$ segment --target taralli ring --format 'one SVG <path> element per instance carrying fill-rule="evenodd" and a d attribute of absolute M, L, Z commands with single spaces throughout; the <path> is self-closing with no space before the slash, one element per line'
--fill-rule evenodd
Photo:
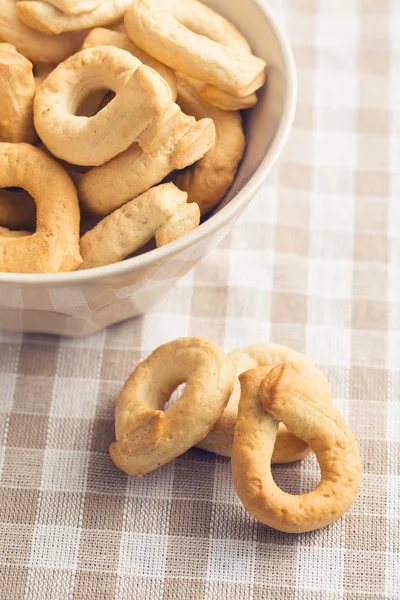
<path fill-rule="evenodd" d="M 0 43 L 0 99 L 1 104 L 0 113 L 0 142 L 34 142 L 36 135 L 33 124 L 33 101 L 35 93 L 35 83 L 32 63 L 15 50 L 14 46 L 4 43 Z"/>
<path fill-rule="evenodd" d="M 18 18 L 16 0 L 0 0 L 0 41 L 6 42 L 14 45 L 21 54 L 34 63 L 52 63 L 56 64 L 62 61 L 79 50 L 86 32 L 69 33 L 58 35 L 46 35 L 27 26 Z"/>
<path fill-rule="evenodd" d="M 342 516 L 353 503 L 359 488 L 361 476 L 361 462 L 357 443 L 342 417 L 330 403 L 323 399 L 324 392 L 316 382 L 311 383 L 300 376 L 286 363 L 275 367 L 266 374 L 267 368 L 260 368 L 248 371 L 240 377 L 241 395 L 232 451 L 232 476 L 235 489 L 245 508 L 259 521 L 277 530 L 289 533 L 298 533 L 316 530 L 331 524 Z M 317 488 L 303 495 L 292 495 L 282 491 L 275 483 L 271 471 L 270 465 L 280 421 L 284 422 L 291 432 L 305 441 L 314 450 L 321 469 L 321 481 Z"/>
<path fill-rule="evenodd" d="M 181 189 L 188 193 L 189 202 L 195 202 L 199 205 L 201 214 L 205 214 L 220 202 L 230 188 L 232 184 L 245 148 L 245 137 L 243 132 L 241 115 L 237 112 L 226 112 L 210 105 L 201 98 L 198 92 L 194 87 L 198 82 L 180 75 L 178 79 L 178 97 L 177 102 L 185 113 L 192 115 L 197 119 L 210 118 L 214 121 L 216 133 L 216 143 L 200 160 L 184 171 L 177 173 L 174 179 L 175 184 Z"/>
<path fill-rule="evenodd" d="M 106 46 L 101 46 L 80 51 L 62 63 L 50 74 L 37 91 L 34 104 L 34 120 L 36 129 L 43 142 L 54 155 L 70 163 L 87 166 L 102 164 L 128 148 L 159 113 L 163 111 L 171 101 L 171 94 L 168 85 L 154 70 L 143 64 L 126 51 Z M 94 91 L 101 88 L 110 89 L 116 94 L 114 99 L 97 114 L 89 118 L 75 116 L 76 111 L 82 101 Z"/>
<path fill-rule="evenodd" d="M 271 344 L 256 344 L 236 350 L 228 355 L 237 378 L 246 371 L 258 367 L 267 367 L 271 368 L 283 362 L 288 363 L 295 372 L 323 391 L 320 396 L 322 401 L 332 405 L 332 396 L 329 384 L 322 372 L 302 354 L 288 347 L 270 343 Z M 213 429 L 199 445 L 203 449 L 226 456 L 231 456 L 235 424 L 236 424 L 240 394 L 240 384 L 237 379 L 235 389 L 224 412 Z M 282 424 L 280 424 L 272 457 L 272 463 L 287 463 L 302 459 L 310 452 L 310 448 L 304 440 L 297 437 Z"/>
<path fill-rule="evenodd" d="M 82 49 L 91 48 L 97 46 L 112 46 L 129 52 L 144 64 L 156 70 L 161 77 L 168 83 L 171 91 L 172 100 L 175 101 L 177 93 L 177 88 L 176 77 L 174 71 L 151 56 L 133 43 L 127 35 L 125 31 L 114 31 L 104 28 L 99 27 L 94 29 L 89 32 L 82 46 Z"/>
<path fill-rule="evenodd" d="M 47 273 L 74 270 L 81 262 L 79 251 L 79 206 L 75 186 L 63 168 L 54 160 L 48 157 L 46 153 L 32 146 L 25 144 L 5 144 L 0 144 L 0 187 L 21 187 L 27 190 L 35 200 L 37 208 L 37 219 L 36 232 L 29 236 L 16 239 L 0 239 L 0 271 L 20 273 Z"/>
<path fill-rule="evenodd" d="M 196 0 L 136 0 L 128 6 L 125 18 L 125 25 L 129 36 L 135 43 L 157 59 L 174 69 L 226 91 L 237 96 L 247 96 L 262 86 L 265 80 L 265 62 L 248 51 L 248 44 L 234 26 L 221 16 Z"/>
<path fill-rule="evenodd" d="M 89 12 L 74 15 L 66 14 L 54 6 L 42 0 L 17 1 L 17 12 L 19 17 L 27 26 L 38 30 L 47 34 L 60 34 L 64 32 L 71 32 L 81 30 L 85 30 L 104 25 L 111 25 L 119 22 L 123 17 L 126 9 L 133 0 L 104 0 L 95 8 Z"/>
<path fill-rule="evenodd" d="M 155 236 L 157 246 L 161 246 L 187 233 L 199 225 L 200 219 L 200 211 L 196 204 L 186 205 L 187 195 L 171 183 L 167 183 L 152 188 L 104 218 L 81 238 L 80 247 L 83 260 L 80 269 L 87 269 L 114 263 L 127 257 L 143 246 Z"/>
<path fill-rule="evenodd" d="M 137 367 L 126 383 L 117 401 L 115 416 L 115 425 L 116 441 L 110 446 L 110 454 L 116 466 L 129 474 L 138 476 L 146 474 L 167 463 L 183 453 L 203 438 L 210 430 L 224 409 L 234 385 L 234 378 L 230 364 L 222 349 L 212 342 L 198 338 L 182 338 L 161 346 Z M 173 392 L 182 382 L 187 384 L 180 398 L 164 412 L 162 410 Z"/>
<path fill-rule="evenodd" d="M 89 171 L 78 182 L 78 191 L 80 200 L 87 210 L 95 214 L 106 215 L 160 182 L 173 171 L 185 168 L 200 159 L 215 143 L 215 127 L 212 119 L 203 119 L 199 121 L 182 113 L 178 105 L 171 103 L 167 110 L 154 120 L 138 139 L 136 143 L 110 161 Z"/>

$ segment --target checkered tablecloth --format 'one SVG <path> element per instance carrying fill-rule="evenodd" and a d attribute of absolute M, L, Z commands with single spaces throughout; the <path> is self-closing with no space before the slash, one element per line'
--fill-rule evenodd
<path fill-rule="evenodd" d="M 0 564 L 0 599 L 5 600 L 266 600 L 375 600 L 400 598 L 400 0 L 275 0 L 272 4 L 288 32 L 298 66 L 299 102 L 293 132 L 280 165 L 255 199 L 229 238 L 176 286 L 154 312 L 83 340 L 0 333 Z M 364 470 L 361 492 L 349 512 L 338 522 L 321 531 L 295 536 L 280 534 L 260 524 L 244 511 L 232 487 L 229 460 L 195 449 L 143 479 L 129 478 L 114 468 L 107 452 L 113 437 L 113 408 L 119 389 L 136 364 L 161 343 L 187 334 L 209 337 L 227 349 L 268 340 L 287 344 L 303 352 L 323 369 L 332 384 L 336 406 L 343 413 L 360 444 Z M 287 490 L 301 494 L 318 482 L 318 463 L 311 457 L 299 463 L 274 468 L 275 479 Z"/>

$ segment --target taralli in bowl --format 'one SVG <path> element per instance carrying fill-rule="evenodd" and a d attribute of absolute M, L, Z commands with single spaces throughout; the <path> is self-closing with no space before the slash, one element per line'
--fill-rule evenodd
<path fill-rule="evenodd" d="M 49 63 L 56 64 L 62 61 L 79 50 L 85 36 L 85 32 L 77 32 L 58 35 L 46 35 L 27 26 L 18 18 L 17 11 L 17 4 L 16 0 L 0 0 L 0 41 L 9 43 L 15 46 L 21 54 L 34 63 Z"/>
<path fill-rule="evenodd" d="M 325 390 L 315 382 L 311 383 L 297 374 L 289 365 L 284 363 L 271 369 L 267 367 L 250 370 L 240 376 L 241 394 L 232 452 L 232 477 L 236 492 L 246 509 L 259 521 L 277 530 L 289 533 L 298 533 L 316 530 L 333 523 L 347 511 L 355 499 L 361 481 L 361 462 L 357 443 L 342 417 L 324 396 Z M 290 431 L 310 445 L 315 453 L 321 468 L 321 482 L 315 490 L 302 495 L 292 495 L 282 491 L 274 482 L 270 466 L 280 421 L 284 422 Z"/>
<path fill-rule="evenodd" d="M 197 205 L 186 205 L 187 195 L 171 183 L 167 183 L 150 189 L 137 198 L 132 200 L 103 219 L 82 237 L 80 243 L 80 249 L 83 261 L 79 268 L 86 269 L 113 263 L 119 261 L 132 254 L 143 246 L 155 236 L 157 245 L 160 246 L 177 238 L 198 226 L 200 219 L 200 213 Z"/>
<path fill-rule="evenodd" d="M 178 79 L 178 97 L 177 102 L 185 113 L 192 115 L 197 119 L 212 118 L 216 131 L 216 143 L 201 159 L 192 166 L 177 174 L 174 181 L 177 186 L 188 193 L 189 202 L 196 202 L 200 208 L 201 214 L 205 214 L 220 202 L 227 192 L 232 184 L 245 149 L 245 138 L 242 126 L 242 120 L 239 113 L 224 111 L 210 105 L 200 96 L 198 82 L 179 74 Z"/>
<path fill-rule="evenodd" d="M 10 144 L 2 143 L 0 147 L 0 187 L 21 187 L 27 190 L 34 198 L 37 208 L 37 219 L 36 232 L 29 236 L 20 237 L 16 239 L 0 239 L 0 271 L 22 273 L 47 273 L 74 270 L 82 261 L 79 251 L 79 222 L 80 218 L 77 194 L 74 184 L 61 166 L 42 151 L 27 144 Z"/>
<path fill-rule="evenodd" d="M 123 17 L 126 9 L 132 2 L 132 0 L 104 0 L 95 8 L 89 12 L 73 15 L 67 14 L 61 11 L 47 2 L 40 0 L 17 1 L 17 10 L 19 18 L 29 27 L 36 29 L 47 34 L 60 34 L 64 32 L 72 32 L 80 30 L 86 30 L 95 27 L 106 25 L 112 25 L 119 22 Z"/>
<path fill-rule="evenodd" d="M 199 445 L 200 448 L 226 456 L 231 456 L 234 433 L 237 417 L 240 394 L 239 376 L 246 371 L 258 367 L 273 367 L 284 362 L 290 365 L 295 372 L 323 391 L 318 398 L 332 406 L 332 396 L 329 384 L 322 372 L 302 354 L 288 347 L 271 343 L 256 344 L 233 351 L 228 356 L 232 364 L 236 377 L 238 377 L 234 391 L 224 412 L 213 429 Z M 279 427 L 271 463 L 287 463 L 302 459 L 310 453 L 310 448 L 304 440 L 297 437 L 281 423 Z"/>
<path fill-rule="evenodd" d="M 230 363 L 221 348 L 212 342 L 199 338 L 182 338 L 159 347 L 137 367 L 126 383 L 117 401 L 115 413 L 115 425 L 116 441 L 110 446 L 110 454 L 116 466 L 131 475 L 139 476 L 148 473 L 169 462 L 204 438 L 222 413 L 234 386 L 234 377 Z M 176 388 L 183 383 L 187 384 L 180 398 L 163 413 L 162 409 Z"/>
<path fill-rule="evenodd" d="M 155 117 L 164 110 L 171 101 L 171 96 L 169 88 L 165 81 L 152 69 L 143 64 L 126 51 L 115 48 L 99 46 L 81 51 L 60 64 L 47 78 L 37 90 L 34 105 L 34 120 L 36 129 L 43 142 L 54 155 L 73 164 L 88 165 L 97 165 L 109 160 L 130 146 Z M 91 118 L 75 117 L 75 112 L 82 100 L 92 92 L 102 87 L 112 90 L 116 94 L 114 99 L 102 110 Z"/>
<path fill-rule="evenodd" d="M 4 43 L 0 43 L 0 99 L 1 104 L 0 111 L 0 142 L 27 142 L 31 143 L 35 140 L 36 136 L 33 124 L 33 101 L 35 93 L 35 83 L 32 63 L 15 50 L 14 46 Z"/>
<path fill-rule="evenodd" d="M 87 209 L 96 214 L 105 215 L 141 194 L 167 177 L 172 171 L 182 169 L 202 158 L 215 143 L 215 125 L 211 119 L 203 119 L 199 121 L 182 113 L 178 105 L 172 103 L 169 108 L 157 118 L 143 134 L 136 143 L 110 161 L 89 171 L 79 180 L 78 189 L 80 200 Z"/>
<path fill-rule="evenodd" d="M 125 25 L 130 38 L 147 52 L 172 68 L 237 96 L 246 96 L 254 92 L 265 83 L 265 62 L 248 51 L 248 45 L 236 28 L 224 18 L 196 0 L 136 0 L 127 7 L 125 18 Z"/>

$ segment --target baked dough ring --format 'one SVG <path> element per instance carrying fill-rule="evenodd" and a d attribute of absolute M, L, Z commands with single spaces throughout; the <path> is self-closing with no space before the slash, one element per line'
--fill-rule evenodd
<path fill-rule="evenodd" d="M 230 364 L 221 348 L 210 341 L 199 338 L 181 338 L 159 347 L 144 361 L 140 363 L 126 383 L 117 401 L 115 413 L 115 425 L 116 441 L 110 447 L 110 454 L 116 466 L 130 475 L 144 475 L 169 462 L 189 449 L 205 436 L 219 417 L 227 402 L 234 385 L 234 378 Z M 186 387 L 179 399 L 163 413 L 162 409 L 176 388 L 185 381 Z"/>
<path fill-rule="evenodd" d="M 268 344 L 256 344 L 233 351 L 228 356 L 231 361 L 237 377 L 246 371 L 258 367 L 272 367 L 283 362 L 288 363 L 297 373 L 323 390 L 322 399 L 331 405 L 332 401 L 331 389 L 328 382 L 322 372 L 302 354 L 290 348 L 280 345 L 272 343 Z M 231 456 L 234 430 L 236 422 L 240 395 L 240 385 L 238 380 L 234 392 L 224 412 L 209 435 L 198 445 L 203 449 L 225 456 Z M 281 423 L 279 430 L 272 458 L 272 463 L 287 463 L 302 459 L 310 452 L 310 448 L 303 440 L 296 437 Z"/>
<path fill-rule="evenodd" d="M 361 477 L 361 462 L 357 443 L 341 415 L 324 397 L 324 390 L 319 387 L 317 382 L 311 383 L 301 377 L 286 363 L 275 367 L 266 375 L 266 369 L 256 369 L 246 372 L 240 377 L 241 393 L 238 417 L 235 429 L 231 464 L 233 481 L 237 493 L 245 508 L 259 521 L 277 530 L 289 533 L 298 533 L 316 530 L 333 523 L 347 511 L 353 502 L 358 491 Z M 282 491 L 275 483 L 271 471 L 270 462 L 275 443 L 279 421 L 283 421 L 292 432 L 306 441 L 315 453 L 321 468 L 321 481 L 317 488 L 303 495 L 292 495 Z"/>
<path fill-rule="evenodd" d="M 50 4 L 57 8 L 66 14 L 74 15 L 78 15 L 83 13 L 90 12 L 97 8 L 102 2 L 102 0 L 46 0 L 48 4 Z"/>
<path fill-rule="evenodd" d="M 30 273 L 48 273 L 74 270 L 81 262 L 79 251 L 79 208 L 76 188 L 62 167 L 39 149 L 27 144 L 10 144 L 2 143 L 0 147 L 0 187 L 13 186 L 25 188 L 35 200 L 37 207 L 37 221 L 36 232 L 30 236 L 16 239 L 0 239 L 0 271 L 5 272 Z"/>
<path fill-rule="evenodd" d="M 87 166 L 102 164 L 128 148 L 149 124 L 172 101 L 168 85 L 154 70 L 144 65 L 128 52 L 115 48 L 100 46 L 80 51 L 53 70 L 37 91 L 34 104 L 34 119 L 36 129 L 43 142 L 54 155 L 72 164 Z M 102 88 L 111 89 L 117 96 L 102 110 L 91 118 L 75 116 L 75 112 L 83 100 L 93 92 Z"/>
<path fill-rule="evenodd" d="M 265 62 L 248 51 L 248 45 L 235 27 L 224 18 L 196 0 L 134 0 L 126 11 L 125 24 L 129 37 L 144 50 L 168 66 L 219 88 L 237 96 L 246 96 L 254 92 L 262 86 L 265 80 Z"/>
<path fill-rule="evenodd" d="M 13 230 L 34 229 L 36 224 L 36 204 L 32 197 L 24 190 L 12 190 L 0 189 L 0 226 Z"/>
<path fill-rule="evenodd" d="M 82 46 L 83 49 L 99 46 L 112 46 L 129 52 L 143 63 L 157 71 L 161 77 L 163 77 L 170 87 L 173 102 L 176 100 L 177 90 L 176 77 L 174 71 L 151 56 L 133 43 L 125 32 L 119 31 L 113 31 L 109 29 L 98 27 L 90 31 L 86 37 Z"/>
<path fill-rule="evenodd" d="M 177 102 L 185 113 L 192 115 L 198 120 L 207 117 L 212 118 L 216 131 L 216 143 L 200 160 L 184 171 L 177 173 L 174 179 L 175 184 L 181 189 L 188 193 L 189 202 L 196 202 L 199 206 L 202 215 L 208 212 L 222 200 L 232 184 L 245 148 L 245 137 L 243 133 L 241 115 L 237 112 L 226 112 L 212 106 L 203 100 L 193 85 L 197 85 L 195 80 L 178 75 L 178 97 Z"/>
<path fill-rule="evenodd" d="M 35 85 L 32 63 L 16 51 L 15 47 L 6 43 L 0 43 L 0 97 L 1 101 L 0 116 L 0 142 L 33 142 L 36 136 L 33 124 L 33 100 L 35 93 Z"/>
<path fill-rule="evenodd" d="M 167 110 L 157 118 L 132 146 L 105 164 L 92 169 L 81 178 L 78 184 L 78 191 L 80 200 L 87 210 L 95 214 L 106 215 L 160 182 L 175 169 L 182 169 L 200 159 L 215 143 L 215 128 L 211 119 L 203 119 L 196 122 L 194 118 L 183 114 L 176 104 L 171 103 Z"/>
<path fill-rule="evenodd" d="M 27 26 L 48 34 L 60 34 L 66 32 L 71 32 L 90 29 L 94 27 L 105 25 L 111 25 L 119 22 L 123 17 L 126 9 L 133 0 L 102 0 L 98 7 L 91 11 L 77 15 L 69 15 L 64 13 L 55 7 L 42 0 L 17 1 L 17 12 L 19 17 Z"/>
<path fill-rule="evenodd" d="M 181 191 L 171 183 L 166 183 L 152 188 L 107 216 L 81 238 L 80 247 L 83 261 L 79 269 L 88 269 L 117 262 L 132 254 L 148 242 L 155 236 L 158 247 L 179 237 L 189 231 L 199 225 L 200 215 L 197 205 L 186 205 L 187 194 Z M 168 222 L 173 219 L 172 223 Z"/>
<path fill-rule="evenodd" d="M 19 52 L 34 63 L 58 63 L 62 61 L 79 50 L 86 32 L 69 33 L 57 36 L 53 35 L 46 35 L 30 28 L 20 21 L 17 15 L 16 4 L 16 0 L 0 0 L 0 40 L 11 44 L 15 46 Z"/>

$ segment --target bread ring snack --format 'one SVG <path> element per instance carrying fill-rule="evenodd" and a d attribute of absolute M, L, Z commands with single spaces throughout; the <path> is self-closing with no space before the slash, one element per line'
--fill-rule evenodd
<path fill-rule="evenodd" d="M 34 229 L 36 224 L 36 204 L 32 197 L 24 190 L 12 190 L 0 189 L 0 226 L 13 230 Z"/>
<path fill-rule="evenodd" d="M 6 42 L 14 45 L 21 54 L 34 63 L 58 63 L 62 61 L 79 50 L 86 32 L 69 33 L 57 36 L 53 35 L 46 35 L 28 27 L 17 17 L 17 5 L 16 0 L 0 0 L 0 41 Z"/>
<path fill-rule="evenodd" d="M 353 502 L 358 491 L 361 477 L 361 462 L 357 443 L 342 417 L 330 403 L 323 399 L 324 390 L 319 387 L 317 382 L 312 383 L 302 378 L 286 363 L 275 367 L 266 375 L 266 369 L 259 368 L 249 371 L 240 376 L 241 395 L 232 451 L 232 476 L 236 492 L 246 509 L 259 521 L 277 530 L 289 533 L 298 533 L 316 530 L 333 523 L 347 511 Z M 306 442 L 314 450 L 321 469 L 321 482 L 313 491 L 300 495 L 292 495 L 282 491 L 275 483 L 271 471 L 270 464 L 280 420 L 284 422 L 291 432 Z"/>
<path fill-rule="evenodd" d="M 133 43 L 125 32 L 119 31 L 114 31 L 104 28 L 99 27 L 91 30 L 86 37 L 82 47 L 84 49 L 99 46 L 113 46 L 129 52 L 143 63 L 157 71 L 161 77 L 163 77 L 170 87 L 172 99 L 175 102 L 177 91 L 176 79 L 174 71 L 158 61 Z"/>
<path fill-rule="evenodd" d="M 201 91 L 200 94 L 205 101 L 214 106 L 222 110 L 229 111 L 236 111 L 253 108 L 257 102 L 257 96 L 255 92 L 246 96 L 238 97 L 214 86 L 205 85 Z"/>
<path fill-rule="evenodd" d="M 270 343 L 271 344 L 256 344 L 236 350 L 228 355 L 237 378 L 246 371 L 258 367 L 273 367 L 283 362 L 288 363 L 294 371 L 323 391 L 322 399 L 328 403 L 332 404 L 332 398 L 330 386 L 322 372 L 302 354 L 288 347 Z M 235 389 L 224 412 L 213 429 L 199 445 L 202 449 L 226 456 L 231 456 L 234 431 L 236 422 L 240 395 L 240 385 L 238 380 Z M 272 463 L 287 463 L 302 459 L 310 452 L 310 448 L 303 440 L 296 437 L 282 424 L 280 424 L 272 459 Z"/>
<path fill-rule="evenodd" d="M 216 143 L 199 161 L 175 176 L 174 181 L 177 186 L 188 193 L 189 202 L 195 202 L 199 205 L 201 214 L 205 214 L 220 202 L 230 188 L 232 184 L 245 148 L 245 137 L 243 132 L 241 116 L 238 112 L 226 112 L 210 105 L 201 98 L 198 92 L 189 82 L 186 77 L 178 76 L 178 97 L 177 102 L 185 113 L 192 115 L 197 119 L 212 118 L 216 131 Z"/>
<path fill-rule="evenodd" d="M 0 271 L 5 272 L 30 273 L 48 273 L 73 270 L 81 263 L 79 251 L 79 206 L 75 187 L 64 169 L 41 150 L 26 144 L 13 144 L 1 143 L 0 148 L 0 187 L 22 187 L 28 191 L 35 200 L 37 208 L 37 217 L 36 232 L 28 237 L 21 237 L 17 239 L 0 239 Z"/>
<path fill-rule="evenodd" d="M 150 54 L 170 67 L 210 84 L 237 96 L 247 96 L 262 86 L 265 80 L 265 61 L 249 53 L 247 42 L 243 42 L 243 38 L 234 26 L 221 16 L 196 0 L 134 0 L 127 9 L 125 17 L 125 25 L 129 36 L 133 42 Z"/>
<path fill-rule="evenodd" d="M 33 100 L 35 93 L 35 85 L 32 63 L 16 51 L 15 47 L 6 43 L 0 43 L 0 142 L 33 142 L 36 136 L 33 124 Z"/>
<path fill-rule="evenodd" d="M 178 106 L 171 103 L 167 110 L 156 119 L 131 147 L 107 163 L 92 169 L 81 178 L 78 184 L 78 191 L 81 203 L 92 213 L 104 215 L 108 214 L 161 181 L 175 169 L 181 169 L 197 161 L 211 148 L 215 141 L 215 127 L 211 119 L 196 120 L 183 114 Z"/>
<path fill-rule="evenodd" d="M 193 218 L 189 218 L 185 210 L 187 194 L 181 191 L 171 183 L 167 183 L 154 187 L 115 211 L 101 221 L 81 238 L 80 245 L 81 254 L 83 259 L 80 269 L 88 269 L 113 263 L 125 258 L 143 246 L 155 236 L 161 246 L 171 240 L 172 235 L 168 232 L 178 230 L 176 215 L 181 226 L 181 236 L 199 225 L 200 215 L 197 205 L 190 208 Z M 171 218 L 173 220 L 165 234 L 165 228 Z M 161 233 L 157 233 L 161 227 Z"/>
<path fill-rule="evenodd" d="M 117 401 L 115 413 L 115 425 L 116 441 L 110 447 L 110 454 L 116 466 L 130 475 L 140 476 L 150 472 L 172 460 L 190 448 L 205 436 L 219 417 L 233 389 L 234 379 L 230 364 L 221 348 L 209 341 L 199 338 L 181 338 L 159 347 L 144 361 L 135 370 L 126 383 Z M 163 413 L 162 409 L 176 388 L 186 381 L 186 386 L 180 398 Z"/>
<path fill-rule="evenodd" d="M 27 26 L 48 34 L 60 34 L 64 32 L 71 32 L 90 29 L 94 27 L 105 25 L 111 25 L 119 22 L 123 17 L 126 9 L 133 0 L 104 0 L 92 11 L 74 15 L 66 14 L 47 2 L 40 0 L 35 0 L 21 1 L 17 1 L 17 12 L 19 17 Z"/>
<path fill-rule="evenodd" d="M 97 8 L 102 2 L 102 0 L 46 0 L 47 3 L 52 5 L 57 8 L 61 11 L 66 14 L 74 15 L 78 15 L 83 13 L 90 12 Z"/>
<path fill-rule="evenodd" d="M 102 164 L 128 148 L 148 125 L 171 101 L 171 94 L 168 86 L 158 74 L 127 52 L 116 48 L 100 46 L 80 51 L 56 67 L 37 90 L 34 105 L 34 120 L 36 129 L 43 142 L 54 155 L 72 164 L 87 166 Z M 117 96 L 102 110 L 91 118 L 76 117 L 75 113 L 84 98 L 100 88 L 111 89 Z"/>

